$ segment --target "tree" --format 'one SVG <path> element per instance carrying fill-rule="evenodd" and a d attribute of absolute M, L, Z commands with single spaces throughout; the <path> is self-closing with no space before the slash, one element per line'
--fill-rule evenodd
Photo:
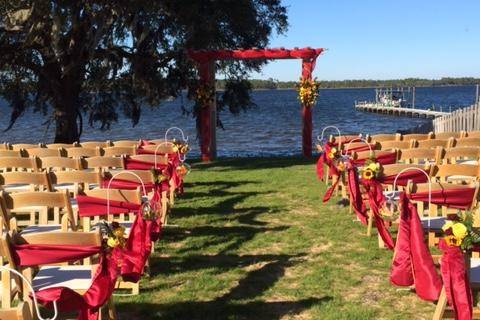
<path fill-rule="evenodd" d="M 87 116 L 89 125 L 99 124 L 102 129 L 108 129 L 117 119 L 119 109 L 132 120 L 133 125 L 137 124 L 140 118 L 142 106 L 158 106 L 162 100 L 180 95 L 183 89 L 194 88 L 198 80 L 195 67 L 186 54 L 186 49 L 228 49 L 267 46 L 272 32 L 283 33 L 287 27 L 286 8 L 277 0 L 104 0 L 100 1 L 86 0 L 0 0 L 0 93 L 12 107 L 9 129 L 22 114 L 29 108 L 48 116 L 46 125 L 55 124 L 55 142 L 71 143 L 79 140 L 83 126 L 83 117 Z M 265 61 L 255 62 L 223 62 L 217 66 L 230 84 L 223 97 L 219 97 L 219 106 L 228 105 L 231 112 L 236 112 L 251 105 L 249 98 L 245 99 L 245 93 L 251 87 L 243 82 L 250 70 L 258 70 Z"/>

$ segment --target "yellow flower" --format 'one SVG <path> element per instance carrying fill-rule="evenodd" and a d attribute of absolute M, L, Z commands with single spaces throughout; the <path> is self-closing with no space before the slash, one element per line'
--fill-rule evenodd
<path fill-rule="evenodd" d="M 374 172 L 368 168 L 363 171 L 362 176 L 364 179 L 369 180 L 373 178 L 374 176 Z"/>
<path fill-rule="evenodd" d="M 377 166 L 375 162 L 374 164 L 373 162 L 369 164 L 367 168 L 368 169 L 372 171 L 376 171 L 377 170 Z"/>
<path fill-rule="evenodd" d="M 467 236 L 468 232 L 467 227 L 462 223 L 456 223 L 452 226 L 452 230 L 453 234 L 457 239 L 462 240 Z"/>
<path fill-rule="evenodd" d="M 172 149 L 174 153 L 178 152 L 179 149 L 178 148 L 175 144 L 172 148 Z"/>
<path fill-rule="evenodd" d="M 450 246 L 460 246 L 462 242 L 462 240 L 455 237 L 456 236 L 451 235 L 449 236 L 447 236 L 444 238 L 447 245 Z"/>
<path fill-rule="evenodd" d="M 444 232 L 451 228 L 454 224 L 454 222 L 450 220 L 447 220 L 443 226 L 442 225 L 442 229 Z"/>
<path fill-rule="evenodd" d="M 109 237 L 107 241 L 107 245 L 112 248 L 114 248 L 118 247 L 120 243 L 119 243 L 118 239 L 110 237 Z"/>
<path fill-rule="evenodd" d="M 332 153 L 336 154 L 338 152 L 337 148 L 332 148 L 331 151 Z"/>
<path fill-rule="evenodd" d="M 345 164 L 342 162 L 340 162 L 337 167 L 338 170 L 342 172 L 345 171 Z"/>
<path fill-rule="evenodd" d="M 125 236 L 125 228 L 123 226 L 119 226 L 121 227 L 116 228 L 113 232 L 114 235 L 119 238 Z"/>
<path fill-rule="evenodd" d="M 331 152 L 328 153 L 328 158 L 330 159 L 334 159 L 335 157 L 335 153 Z"/>

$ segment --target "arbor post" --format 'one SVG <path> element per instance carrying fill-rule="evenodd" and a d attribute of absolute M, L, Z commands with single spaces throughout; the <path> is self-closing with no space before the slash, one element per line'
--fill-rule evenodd
<path fill-rule="evenodd" d="M 309 106 L 303 105 L 302 112 L 302 150 L 305 157 L 312 157 L 312 132 L 313 128 L 312 121 L 312 110 L 313 106 Z M 313 71 L 315 67 L 316 58 L 312 58 L 308 59 L 302 59 L 302 79 L 307 79 L 311 80 Z"/>
<path fill-rule="evenodd" d="M 216 110 L 216 99 L 214 98 L 206 105 L 201 107 L 200 116 L 200 146 L 202 159 L 204 162 L 208 162 L 216 158 L 216 121 L 217 117 Z M 215 90 L 215 61 L 210 60 L 200 64 L 199 69 L 199 74 L 202 82 Z"/>

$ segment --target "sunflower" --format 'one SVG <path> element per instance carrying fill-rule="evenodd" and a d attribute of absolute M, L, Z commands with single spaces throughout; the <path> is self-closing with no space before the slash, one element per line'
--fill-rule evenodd
<path fill-rule="evenodd" d="M 454 223 L 452 227 L 452 231 L 454 236 L 461 241 L 462 240 L 468 235 L 468 231 L 466 226 L 462 223 Z"/>
<path fill-rule="evenodd" d="M 450 246 L 461 246 L 462 242 L 462 240 L 458 238 L 453 235 L 449 235 L 451 236 L 447 236 L 444 238 L 447 245 Z"/>
<path fill-rule="evenodd" d="M 362 174 L 363 179 L 370 180 L 373 178 L 374 178 L 374 172 L 370 169 L 368 168 L 364 170 Z"/>

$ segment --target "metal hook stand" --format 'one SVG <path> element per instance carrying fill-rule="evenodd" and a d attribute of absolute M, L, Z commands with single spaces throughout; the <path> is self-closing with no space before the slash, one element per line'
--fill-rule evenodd
<path fill-rule="evenodd" d="M 348 156 L 348 151 L 352 142 L 362 142 L 366 144 L 369 149 L 370 153 L 370 156 L 372 156 L 374 152 L 371 146 L 366 139 L 364 139 L 360 137 L 359 137 L 351 140 L 347 145 L 346 149 L 344 150 L 345 152 L 344 156 Z"/>
<path fill-rule="evenodd" d="M 394 203 L 396 199 L 397 194 L 395 190 L 396 190 L 397 182 L 398 178 L 404 173 L 408 171 L 418 171 L 422 173 L 426 176 L 429 186 L 429 195 L 428 199 L 429 209 L 429 211 L 431 207 L 432 189 L 432 185 L 430 177 L 427 173 L 426 171 L 416 167 L 407 167 L 400 171 L 396 176 L 394 180 L 393 187 L 393 192 L 392 192 L 385 194 L 386 199 L 387 197 L 387 202 Z M 428 231 L 430 231 L 431 227 L 431 222 L 429 218 L 427 224 Z"/>
<path fill-rule="evenodd" d="M 321 135 L 322 136 L 317 136 L 317 140 L 321 142 L 323 142 L 324 136 L 325 131 L 328 129 L 335 129 L 337 132 L 338 133 L 339 145 L 341 144 L 341 133 L 338 127 L 331 125 L 332 126 L 327 126 L 323 128 Z"/>
<path fill-rule="evenodd" d="M 185 136 L 183 130 L 178 127 L 170 127 L 170 128 L 166 130 L 165 137 L 165 141 L 168 141 L 168 134 L 171 130 L 175 130 L 180 131 L 181 135 L 182 135 L 182 139 L 184 142 L 188 142 L 188 136 Z"/>
<path fill-rule="evenodd" d="M 58 312 L 57 301 L 52 301 L 54 312 L 53 318 L 44 318 L 42 317 L 39 309 L 35 291 L 34 290 L 32 285 L 21 273 L 14 269 L 8 268 L 10 267 L 2 266 L 0 264 L 0 269 L 13 273 L 20 277 L 28 286 L 32 294 L 33 300 L 34 305 L 36 314 L 39 320 L 54 320 L 58 317 Z"/>

